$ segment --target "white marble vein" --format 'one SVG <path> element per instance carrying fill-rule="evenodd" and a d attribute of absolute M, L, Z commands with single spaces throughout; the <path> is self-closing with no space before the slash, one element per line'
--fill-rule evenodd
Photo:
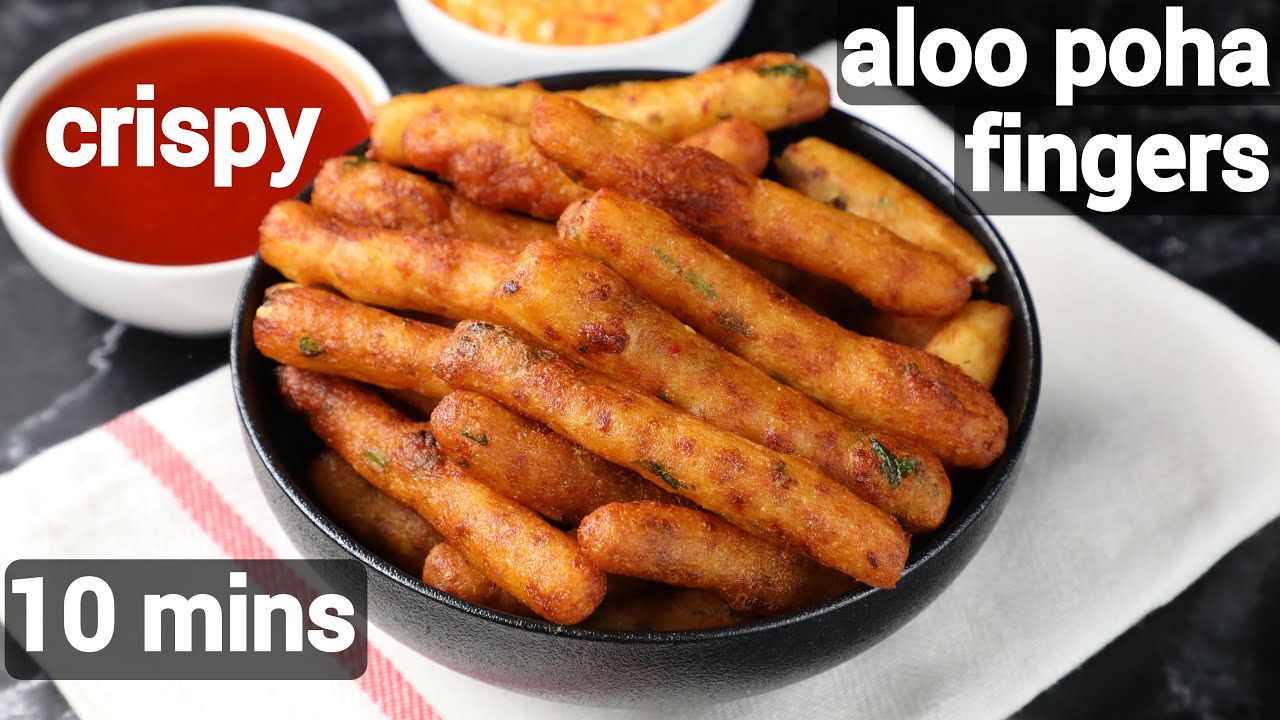
<path fill-rule="evenodd" d="M 6 437 L 4 445 L 4 454 L 7 461 L 16 465 L 26 459 L 32 450 L 31 435 L 40 428 L 57 420 L 65 409 L 72 406 L 93 391 L 112 368 L 111 358 L 118 348 L 121 339 L 127 327 L 124 323 L 116 322 L 102 334 L 99 342 L 87 355 L 86 362 L 92 371 L 90 375 L 73 387 L 59 394 L 44 408 L 23 418 Z"/>

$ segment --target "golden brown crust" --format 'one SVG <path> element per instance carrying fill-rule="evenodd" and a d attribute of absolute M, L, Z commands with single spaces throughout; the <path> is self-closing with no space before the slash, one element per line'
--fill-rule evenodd
<path fill-rule="evenodd" d="M 589 561 L 573 541 L 530 510 L 500 496 L 441 455 L 425 423 L 415 423 L 402 416 L 371 392 L 352 381 L 285 366 L 277 369 L 277 378 L 286 407 L 304 416 L 314 432 L 378 489 L 417 511 L 486 576 L 545 619 L 569 625 L 584 620 L 601 603 L 606 587 L 606 576 Z"/>
<path fill-rule="evenodd" d="M 638 123 L 672 143 L 705 130 L 728 118 L 747 119 L 767 131 L 816 119 L 828 111 L 830 94 L 826 80 L 817 68 L 787 53 L 762 53 L 754 56 L 717 65 L 689 76 L 657 81 L 630 82 L 561 93 L 607 114 Z M 450 86 L 423 93 L 396 96 L 376 109 L 371 132 L 373 155 L 398 166 L 408 164 L 401 142 L 407 125 L 415 118 L 435 112 L 484 114 L 507 123 L 528 126 L 535 99 L 546 93 L 534 83 L 523 83 L 515 87 Z"/>
<path fill-rule="evenodd" d="M 987 389 L 993 386 L 1008 347 L 1012 315 L 1010 309 L 1000 304 L 983 301 L 974 301 L 967 304 L 960 313 L 944 322 L 923 347 L 925 351 L 955 365 Z"/>
<path fill-rule="evenodd" d="M 434 547 L 419 566 L 423 582 L 468 602 L 517 616 L 532 616 L 533 612 L 517 599 L 490 580 L 479 570 L 468 562 L 464 554 L 446 541 Z"/>
<path fill-rule="evenodd" d="M 604 116 L 566 98 L 549 96 L 536 99 L 530 133 L 534 144 L 579 181 L 592 188 L 606 187 L 661 207 L 687 227 L 723 247 L 756 253 L 842 282 L 881 309 L 912 314 L 944 316 L 956 312 L 969 296 L 969 283 L 945 258 L 907 243 L 882 226 L 832 208 L 775 183 L 756 178 L 701 149 L 669 145 L 635 125 Z"/>
<path fill-rule="evenodd" d="M 447 237 L 431 230 L 399 231 L 350 225 L 327 216 L 306 204 L 288 199 L 273 206 L 260 227 L 260 255 L 264 261 L 298 284 L 333 286 L 350 299 L 373 305 L 424 312 L 452 318 L 493 318 L 488 295 L 513 257 L 509 252 L 479 243 Z"/>
<path fill-rule="evenodd" d="M 312 207 L 345 223 L 390 229 L 440 229 L 450 221 L 448 189 L 414 173 L 361 156 L 342 156 L 325 161 L 313 182 L 310 200 Z"/>
<path fill-rule="evenodd" d="M 819 138 L 810 137 L 788 146 L 777 160 L 777 169 L 782 182 L 811 198 L 883 225 L 903 239 L 944 256 L 970 280 L 985 281 L 997 268 L 977 240 L 946 214 L 902 182 L 862 157 Z"/>
<path fill-rule="evenodd" d="M 357 473 L 352 466 L 331 450 L 324 450 L 314 458 L 308 469 L 308 479 L 311 492 L 325 512 L 362 544 L 397 567 L 414 576 L 419 572 L 429 551 L 443 541 L 443 537 L 412 509 L 382 493 Z"/>
<path fill-rule="evenodd" d="M 769 140 L 766 133 L 760 126 L 745 118 L 736 117 L 721 121 L 706 129 L 681 140 L 679 144 L 683 146 L 701 148 L 721 158 L 745 172 L 752 175 L 760 175 L 768 165 L 770 149 Z"/>
<path fill-rule="evenodd" d="M 314 182 L 311 203 L 317 209 L 346 223 L 402 230 L 431 229 L 446 235 L 514 251 L 520 250 L 531 241 L 554 236 L 554 227 L 546 222 L 481 206 L 419 174 L 366 158 L 341 157 L 326 161 Z"/>
<path fill-rule="evenodd" d="M 256 311 L 253 328 L 255 345 L 264 355 L 284 364 L 370 383 L 384 388 L 415 391 L 419 397 L 440 399 L 451 390 L 430 372 L 431 363 L 451 332 L 446 328 L 401 317 L 344 299 L 332 293 L 291 283 L 283 283 L 268 289 L 261 307 Z"/>
<path fill-rule="evenodd" d="M 618 274 L 578 251 L 551 243 L 535 243 L 525 248 L 495 296 L 495 308 L 532 337 L 596 370 L 663 399 L 720 428 L 777 451 L 814 461 L 820 469 L 867 501 L 899 518 L 910 531 L 921 532 L 938 528 L 945 518 L 952 490 L 941 463 L 919 445 L 884 433 L 874 437 L 695 332 L 630 286 Z M 733 294 L 733 285 L 720 285 L 692 272 L 681 276 L 662 268 L 665 283 L 685 283 L 707 298 Z M 911 472 L 886 471 L 873 442 L 912 466 Z M 727 310 L 718 317 L 721 325 L 749 333 L 748 316 Z M 566 232 L 573 232 L 577 218 L 590 209 L 566 212 Z M 644 234 L 624 232 L 633 250 Z M 672 259 L 660 251 L 659 261 Z"/>
<path fill-rule="evenodd" d="M 686 77 L 668 80 L 629 82 L 558 94 L 574 99 L 605 114 L 635 123 L 671 142 L 694 135 L 727 118 L 737 117 L 749 120 L 767 131 L 819 118 L 829 109 L 830 92 L 825 78 L 817 68 L 788 53 L 768 52 L 720 64 Z"/>
<path fill-rule="evenodd" d="M 865 502 L 803 460 L 781 454 L 714 427 L 659 400 L 571 364 L 550 351 L 533 346 L 512 331 L 485 323 L 463 322 L 456 328 L 450 343 L 439 356 L 432 370 L 453 387 L 481 392 L 552 429 L 607 460 L 636 468 L 646 479 L 670 489 L 753 534 L 783 543 L 826 565 L 876 587 L 893 587 L 906 562 L 909 538 L 889 515 Z"/>
<path fill-rule="evenodd" d="M 491 87 L 467 85 L 450 86 L 423 93 L 399 95 L 376 108 L 370 134 L 371 146 L 374 156 L 396 165 L 407 165 L 401 141 L 406 127 L 413 118 L 439 111 L 443 111 L 486 114 L 502 121 L 526 125 L 533 99 L 544 92 L 534 84 L 522 84 L 515 87 Z"/>
<path fill-rule="evenodd" d="M 637 577 L 678 586 L 710 590 L 724 599 L 730 607 L 741 612 L 767 615 L 795 609 L 828 599 L 853 587 L 853 580 L 793 552 L 748 533 L 705 511 L 645 501 L 607 504 L 588 515 L 578 528 L 577 540 L 588 557 L 606 572 Z"/>
<path fill-rule="evenodd" d="M 537 150 L 530 141 L 526 128 L 484 114 L 436 111 L 415 117 L 407 123 L 401 143 L 406 163 L 413 167 L 434 173 L 451 184 L 463 196 L 486 207 L 513 210 L 553 221 L 569 203 L 585 195 L 586 191 Z"/>
<path fill-rule="evenodd" d="M 723 346 L 860 425 L 916 440 L 946 463 L 968 467 L 987 467 L 1003 452 L 1007 436 L 1007 419 L 988 391 L 958 369 L 927 353 L 854 333 L 821 316 L 679 225 L 675 220 L 652 207 L 605 190 L 564 215 L 560 236 L 626 276 L 651 298 Z M 713 298 L 698 284 L 717 289 Z M 700 279 L 697 285 L 687 281 L 688 276 Z"/>
<path fill-rule="evenodd" d="M 478 393 L 457 391 L 444 398 L 432 414 L 430 424 L 435 438 L 449 458 L 465 465 L 472 474 L 502 494 L 558 523 L 575 525 L 596 508 L 611 502 L 650 499 L 671 503 L 680 499 L 645 481 L 634 473 L 602 460 L 543 426 L 513 413 L 494 401 Z"/>

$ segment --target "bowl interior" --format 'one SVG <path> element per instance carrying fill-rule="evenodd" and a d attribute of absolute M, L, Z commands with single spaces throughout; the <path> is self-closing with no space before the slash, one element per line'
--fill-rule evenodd
<path fill-rule="evenodd" d="M 1006 453 L 988 469 L 952 473 L 954 498 L 945 524 L 934 533 L 914 537 L 904 575 L 927 571 L 932 556 L 965 531 L 972 520 L 986 511 L 1009 482 L 1026 442 L 1039 393 L 1040 343 L 1034 309 L 1023 276 L 1002 238 L 973 202 L 952 184 L 946 175 L 890 135 L 854 117 L 832 110 L 819 120 L 769 135 L 774 156 L 792 141 L 815 135 L 858 153 L 900 179 L 947 212 L 982 243 L 998 267 L 981 297 L 1010 306 L 1013 316 L 1009 349 L 992 394 L 1009 417 L 1010 433 Z M 303 480 L 307 461 L 321 444 L 302 422 L 288 413 L 278 398 L 272 372 L 277 364 L 258 353 L 252 344 L 253 315 L 268 287 L 285 279 L 258 259 L 253 265 L 243 289 L 232 333 L 231 364 L 236 401 L 250 441 L 281 490 L 339 546 L 377 572 L 421 594 L 424 602 L 440 602 L 495 622 L 537 632 L 604 641 L 646 642 L 694 641 L 738 635 L 791 623 L 856 602 L 873 593 L 894 592 L 867 588 L 801 611 L 716 630 L 672 633 L 622 633 L 556 625 L 548 622 L 505 615 L 449 596 L 402 572 L 358 543 L 328 518 L 309 497 Z M 602 83 L 673 77 L 679 73 L 619 71 L 563 75 L 539 80 L 549 90 L 575 89 Z"/>

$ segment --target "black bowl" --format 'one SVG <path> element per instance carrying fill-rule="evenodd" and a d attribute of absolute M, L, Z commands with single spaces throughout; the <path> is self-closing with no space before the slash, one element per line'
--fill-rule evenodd
<path fill-rule="evenodd" d="M 1038 396 L 1041 361 L 1037 322 L 1025 281 L 1006 245 L 989 222 L 942 172 L 885 132 L 834 110 L 821 120 L 774 135 L 775 153 L 794 139 L 813 134 L 864 155 L 951 214 L 986 247 L 998 267 L 985 296 L 1010 307 L 1014 318 L 1008 355 L 993 393 L 1011 421 L 1007 453 L 989 469 L 955 476 L 955 495 L 947 523 L 934 534 L 917 538 L 896 590 L 865 589 L 801 612 L 719 630 L 675 633 L 621 633 L 562 626 L 498 613 L 460 600 L 428 586 L 369 551 L 328 518 L 304 491 L 303 468 L 318 443 L 307 428 L 284 410 L 273 383 L 273 363 L 254 349 L 252 319 L 267 287 L 283 279 L 275 270 L 256 260 L 242 290 L 232 335 L 231 362 L 234 390 L 254 470 L 275 515 L 299 549 L 310 558 L 357 558 L 368 567 L 370 620 L 431 660 L 472 677 L 522 693 L 576 703 L 606 705 L 707 703 L 761 693 L 810 677 L 849 659 L 888 636 L 920 612 L 960 573 L 988 536 L 1005 503 L 1027 439 Z M 543 81 L 549 89 L 572 89 L 605 82 L 668 77 L 670 73 L 612 72 L 560 76 Z"/>

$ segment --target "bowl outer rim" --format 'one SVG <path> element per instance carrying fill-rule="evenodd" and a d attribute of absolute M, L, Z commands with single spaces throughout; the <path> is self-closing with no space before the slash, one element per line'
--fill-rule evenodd
<path fill-rule="evenodd" d="M 517 629 L 585 641 L 654 644 L 695 643 L 724 640 L 754 633 L 781 629 L 854 604 L 873 594 L 893 591 L 867 587 L 793 613 L 710 630 L 666 632 L 606 631 L 508 615 L 460 599 L 432 587 L 396 567 L 369 550 L 334 523 L 305 494 L 263 445 L 260 430 L 247 405 L 242 385 L 242 337 L 252 335 L 252 316 L 259 300 L 248 295 L 260 272 L 275 272 L 256 255 L 239 294 L 231 332 L 230 365 L 235 402 L 246 439 L 274 481 L 305 516 L 348 553 L 387 578 L 424 597 L 486 620 Z M 972 216 L 993 241 L 1001 265 L 1009 271 L 1016 297 L 1024 309 L 1022 327 L 1026 334 L 1028 357 L 1027 383 L 1017 391 L 1027 398 L 1018 427 L 1008 438 L 1005 452 L 998 461 L 1005 466 L 999 476 L 989 480 L 966 515 L 944 534 L 929 536 L 926 548 L 906 565 L 901 578 L 917 572 L 971 527 L 987 511 L 1016 475 L 1036 413 L 1041 385 L 1042 347 L 1037 316 L 1027 282 L 1006 241 L 969 195 L 941 169 L 900 140 L 867 121 L 832 106 L 828 113 L 837 112 L 926 172 L 933 180 L 954 190 L 958 204 L 973 209 Z M 566 73 L 533 79 L 552 90 L 589 85 L 677 77 L 687 74 L 666 70 L 609 70 Z"/>

